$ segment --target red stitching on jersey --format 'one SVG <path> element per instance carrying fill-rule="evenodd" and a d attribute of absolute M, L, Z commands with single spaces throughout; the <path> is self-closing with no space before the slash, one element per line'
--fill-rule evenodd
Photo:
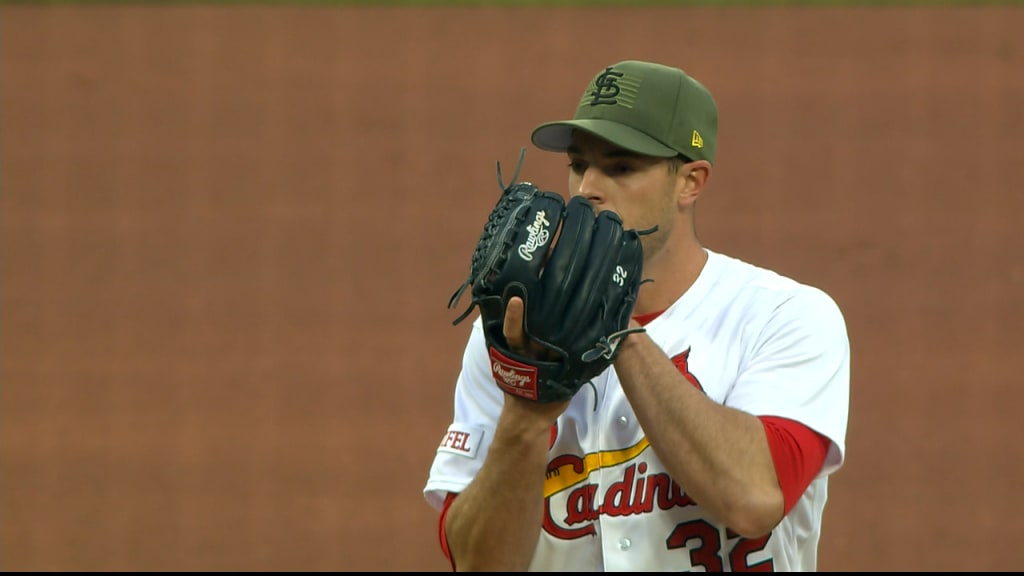
<path fill-rule="evenodd" d="M 446 535 L 445 525 L 446 519 L 449 509 L 458 493 L 448 493 L 445 498 L 439 518 L 439 539 L 442 552 L 448 560 L 453 572 L 455 571 L 455 564 L 453 559 L 452 559 Z"/>

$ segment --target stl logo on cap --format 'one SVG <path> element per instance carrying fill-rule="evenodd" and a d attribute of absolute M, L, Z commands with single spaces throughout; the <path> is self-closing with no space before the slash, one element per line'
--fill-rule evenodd
<path fill-rule="evenodd" d="M 590 97 L 590 106 L 605 105 L 622 105 L 631 109 L 635 100 L 639 83 L 637 79 L 627 78 L 624 72 L 617 71 L 614 67 L 610 66 L 596 76 L 592 84 L 592 90 L 588 90 L 585 95 Z"/>
<path fill-rule="evenodd" d="M 607 67 L 602 73 L 597 76 L 594 82 L 594 90 L 590 92 L 593 97 L 590 103 L 593 106 L 604 104 L 609 104 L 613 105 L 617 103 L 616 98 L 621 91 L 617 81 L 625 75 L 620 72 L 614 71 L 613 67 Z"/>

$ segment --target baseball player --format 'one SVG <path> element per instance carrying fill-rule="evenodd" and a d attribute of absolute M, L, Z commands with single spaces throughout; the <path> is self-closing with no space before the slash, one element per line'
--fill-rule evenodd
<path fill-rule="evenodd" d="M 437 449 L 424 490 L 425 499 L 439 511 L 439 545 L 455 570 L 614 571 L 683 570 L 728 571 L 814 571 L 829 476 L 843 465 L 849 402 L 850 349 L 844 318 L 835 301 L 823 291 L 703 246 L 695 232 L 694 208 L 711 177 L 715 159 L 718 113 L 713 97 L 702 84 L 679 69 L 653 62 L 622 61 L 598 70 L 585 88 L 573 119 L 542 124 L 531 133 L 535 147 L 567 155 L 569 196 L 583 196 L 597 212 L 613 211 L 631 228 L 657 230 L 643 237 L 643 274 L 649 280 L 639 290 L 630 326 L 639 329 L 620 340 L 613 364 L 567 401 L 542 403 L 508 394 L 499 387 L 478 317 L 473 324 L 454 391 L 454 417 Z M 503 330 L 509 345 L 525 356 L 534 349 L 524 330 L 524 300 L 512 297 L 505 312 Z"/>

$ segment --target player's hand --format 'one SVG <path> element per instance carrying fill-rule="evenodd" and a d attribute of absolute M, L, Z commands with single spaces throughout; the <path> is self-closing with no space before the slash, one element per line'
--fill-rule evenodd
<path fill-rule="evenodd" d="M 525 332 L 525 303 L 519 296 L 513 296 L 507 305 L 504 319 L 503 330 L 504 335 L 511 349 L 518 354 L 541 359 L 552 359 L 549 352 L 540 344 L 529 339 Z M 570 401 L 547 403 L 539 403 L 510 395 L 506 399 L 506 407 L 515 410 L 522 410 L 531 414 L 540 415 L 548 425 L 568 407 Z"/>
<path fill-rule="evenodd" d="M 538 343 L 529 339 L 525 332 L 525 304 L 521 297 L 513 296 L 507 305 L 504 320 L 503 333 L 511 349 L 518 354 L 539 359 L 549 359 L 544 356 L 545 348 Z"/>

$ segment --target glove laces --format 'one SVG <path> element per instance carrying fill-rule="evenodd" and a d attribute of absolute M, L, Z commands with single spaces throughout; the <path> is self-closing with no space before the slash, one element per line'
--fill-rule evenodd
<path fill-rule="evenodd" d="M 526 151 L 526 147 L 522 147 L 520 153 L 519 158 L 511 180 L 507 186 L 504 183 L 502 175 L 501 165 L 500 161 L 496 162 L 496 167 L 498 183 L 501 190 L 504 190 L 508 187 L 516 183 L 524 161 Z"/>
<path fill-rule="evenodd" d="M 647 330 L 642 327 L 619 330 L 607 336 L 602 336 L 593 348 L 582 354 L 581 359 L 585 362 L 591 362 L 603 357 L 604 358 L 610 360 L 614 358 L 617 349 L 622 340 L 629 334 L 643 332 Z"/>

